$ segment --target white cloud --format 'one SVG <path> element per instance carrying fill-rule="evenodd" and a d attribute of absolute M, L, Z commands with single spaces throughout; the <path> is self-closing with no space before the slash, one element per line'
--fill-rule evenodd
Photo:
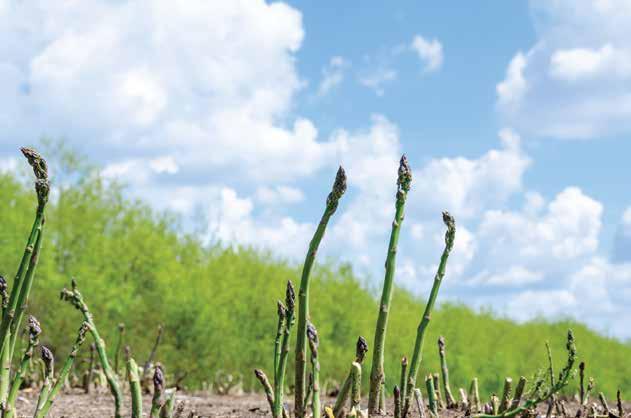
<path fill-rule="evenodd" d="M 631 75 L 631 14 L 628 0 L 616 0 L 576 2 L 572 0 L 531 0 L 530 5 L 537 36 L 536 42 L 525 54 L 518 52 L 509 64 L 505 79 L 497 85 L 497 100 L 498 108 L 504 120 L 526 135 L 570 139 L 586 139 L 631 132 L 631 89 L 628 82 Z"/>
<path fill-rule="evenodd" d="M 430 211 L 437 213 L 445 208 L 460 218 L 473 217 L 486 207 L 502 203 L 511 195 L 521 190 L 523 174 L 530 164 L 530 158 L 521 150 L 519 137 L 513 132 L 509 130 L 502 130 L 499 135 L 503 146 L 499 149 L 492 149 L 475 160 L 462 157 L 433 159 L 426 165 L 415 171 L 414 190 L 413 199 L 419 203 L 419 210 Z"/>
<path fill-rule="evenodd" d="M 526 91 L 527 87 L 527 83 L 523 73 L 527 63 L 526 58 L 521 52 L 518 52 L 512 59 L 508 67 L 505 79 L 497 85 L 496 89 L 500 106 L 504 106 L 510 109 L 514 109 L 518 105 Z"/>
<path fill-rule="evenodd" d="M 162 157 L 156 158 L 149 161 L 149 164 L 152 170 L 157 173 L 163 173 L 174 174 L 179 171 L 179 167 L 173 156 L 164 156 Z"/>
<path fill-rule="evenodd" d="M 410 46 L 416 53 L 424 65 L 423 72 L 434 72 L 440 69 L 443 63 L 443 45 L 436 39 L 428 40 L 417 34 L 413 39 L 413 40 Z"/>
<path fill-rule="evenodd" d="M 551 57 L 550 69 L 552 77 L 564 80 L 574 82 L 611 76 L 623 78 L 631 77 L 631 51 L 614 48 L 611 44 L 606 44 L 601 49 L 578 48 L 563 50 L 558 50 L 553 53 Z"/>
<path fill-rule="evenodd" d="M 333 56 L 327 66 L 322 71 L 322 79 L 318 88 L 318 95 L 323 96 L 329 93 L 333 89 L 341 84 L 344 78 L 345 72 L 350 66 L 350 63 L 341 56 Z"/>
<path fill-rule="evenodd" d="M 293 187 L 280 185 L 273 187 L 266 187 L 266 186 L 258 188 L 256 195 L 258 201 L 265 205 L 270 205 L 291 204 L 301 202 L 304 198 L 304 194 L 300 189 Z"/>
<path fill-rule="evenodd" d="M 545 277 L 541 271 L 532 271 L 522 266 L 515 265 L 510 267 L 507 271 L 491 273 L 487 271 L 483 271 L 474 276 L 474 277 L 466 282 L 469 284 L 478 286 L 480 285 L 503 286 L 514 287 L 528 285 L 539 282 Z"/>
<path fill-rule="evenodd" d="M 380 67 L 365 74 L 359 77 L 359 83 L 373 90 L 377 96 L 383 96 L 385 93 L 385 85 L 397 79 L 397 73 L 394 69 L 387 67 Z"/>

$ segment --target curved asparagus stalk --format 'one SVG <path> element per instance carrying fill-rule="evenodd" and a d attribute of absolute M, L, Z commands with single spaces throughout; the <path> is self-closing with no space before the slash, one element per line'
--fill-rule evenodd
<path fill-rule="evenodd" d="M 76 282 L 73 278 L 71 290 L 64 288 L 61 292 L 60 296 L 61 300 L 67 301 L 83 314 L 85 322 L 89 323 L 89 329 L 93 337 L 99 357 L 102 369 L 105 374 L 111 392 L 115 401 L 115 418 L 121 418 L 121 412 L 122 396 L 117 377 L 110 365 L 108 359 L 104 341 L 100 336 L 93 320 L 93 317 L 76 285 Z"/>
<path fill-rule="evenodd" d="M 339 201 L 346 190 L 346 176 L 343 168 L 339 167 L 332 189 L 327 198 L 326 207 L 319 224 L 310 243 L 303 267 L 299 295 L 299 302 L 297 332 L 295 355 L 295 401 L 294 405 L 296 418 L 304 418 L 305 414 L 306 370 L 306 341 L 307 321 L 309 317 L 309 297 L 310 275 L 316 256 L 317 251 L 331 217 L 335 212 L 338 206 Z"/>
<path fill-rule="evenodd" d="M 445 394 L 446 405 L 448 409 L 452 409 L 457 407 L 457 403 L 451 391 L 449 381 L 449 373 L 447 364 L 446 359 L 446 344 L 444 336 L 440 336 L 438 342 L 440 360 L 443 383 L 443 387 Z"/>
<path fill-rule="evenodd" d="M 153 382 L 154 390 L 152 400 L 152 406 L 150 412 L 150 418 L 158 418 L 160 410 L 163 406 L 164 386 L 164 374 L 161 366 L 157 364 L 154 370 Z"/>
<path fill-rule="evenodd" d="M 536 382 L 532 391 L 528 398 L 520 405 L 512 408 L 500 414 L 486 414 L 484 413 L 471 415 L 474 418 L 512 418 L 534 407 L 543 402 L 548 400 L 567 385 L 573 372 L 573 367 L 576 360 L 576 348 L 572 331 L 568 330 L 566 348 L 568 352 L 568 358 L 564 367 L 560 372 L 558 378 L 547 390 L 543 390 L 544 382 L 542 377 Z"/>
<path fill-rule="evenodd" d="M 265 392 L 266 398 L 270 407 L 270 411 L 273 411 L 274 407 L 274 395 L 269 381 L 267 377 L 263 371 L 259 369 L 255 369 L 254 372 L 256 377 L 259 381 L 263 387 Z"/>
<path fill-rule="evenodd" d="M 295 310 L 295 293 L 292 282 L 288 280 L 287 284 L 286 295 L 286 318 L 282 341 L 281 350 L 279 361 L 278 370 L 275 376 L 275 384 L 273 416 L 275 418 L 280 418 L 284 410 L 283 401 L 284 381 L 287 362 L 289 351 L 289 344 L 291 328 L 295 322 L 294 318 Z"/>
<path fill-rule="evenodd" d="M 132 401 L 132 418 L 142 418 L 142 395 L 140 382 L 140 378 L 138 374 L 138 368 L 137 364 L 133 358 L 130 355 L 127 361 L 127 372 L 131 395 Z"/>
<path fill-rule="evenodd" d="M 312 418 L 320 418 L 321 414 L 320 392 L 319 383 L 319 373 L 320 367 L 318 359 L 318 351 L 319 339 L 316 328 L 313 324 L 309 323 L 307 327 L 307 334 L 311 354 L 312 374 L 313 378 L 312 391 Z"/>
<path fill-rule="evenodd" d="M 359 337 L 356 344 L 356 357 L 354 362 L 351 366 L 349 373 L 340 389 L 332 411 L 335 417 L 339 417 L 350 392 L 351 391 L 354 368 L 354 363 L 361 365 L 368 350 L 368 345 L 364 337 L 360 336 Z"/>
<path fill-rule="evenodd" d="M 26 374 L 35 349 L 39 344 L 39 336 L 41 333 L 41 328 L 39 323 L 34 316 L 29 316 L 28 321 L 28 330 L 29 338 L 28 345 L 23 355 L 21 362 L 12 382 L 6 405 L 4 407 L 3 418 L 13 418 L 15 415 L 15 402 L 17 398 L 20 387 Z"/>
<path fill-rule="evenodd" d="M 34 416 L 34 418 L 42 418 L 46 417 L 53 403 L 55 398 L 58 394 L 63 386 L 67 378 L 69 373 L 73 366 L 79 349 L 85 340 L 86 334 L 91 326 L 87 322 L 83 322 L 80 328 L 75 342 L 68 356 L 65 361 L 61 371 L 53 386 L 40 407 L 38 401 L 38 407 Z"/>
<path fill-rule="evenodd" d="M 417 334 L 408 376 L 407 391 L 405 398 L 404 417 L 409 409 L 411 394 L 416 384 L 416 378 L 422 359 L 422 351 L 425 333 L 429 325 L 431 317 L 431 312 L 435 303 L 442 280 L 444 276 L 448 258 L 454 244 L 456 228 L 454 218 L 447 212 L 442 212 L 443 221 L 447 228 L 445 236 L 445 245 L 430 294 L 423 316 L 418 327 Z"/>
<path fill-rule="evenodd" d="M 392 297 L 393 281 L 396 265 L 396 257 L 399 235 L 404 216 L 404 207 L 411 184 L 412 178 L 412 173 L 405 155 L 401 157 L 398 173 L 395 217 L 393 221 L 385 267 L 385 274 L 373 346 L 373 355 L 370 380 L 368 411 L 370 415 L 383 414 L 383 407 L 379 407 L 381 392 L 385 381 L 384 360 L 384 352 L 388 319 Z"/>

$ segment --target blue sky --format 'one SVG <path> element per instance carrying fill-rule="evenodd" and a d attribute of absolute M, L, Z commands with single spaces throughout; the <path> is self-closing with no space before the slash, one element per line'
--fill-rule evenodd
<path fill-rule="evenodd" d="M 628 191 L 631 122 L 631 8 L 626 0 L 535 0 L 519 2 L 381 2 L 233 1 L 77 1 L 42 3 L 0 0 L 0 170 L 16 170 L 18 145 L 36 143 L 42 136 L 61 138 L 102 166 L 105 177 L 126 182 L 128 195 L 143 198 L 157 209 L 178 212 L 189 226 L 201 213 L 207 238 L 267 248 L 284 257 L 301 260 L 339 163 L 349 174 L 349 189 L 324 241 L 321 256 L 347 262 L 375 285 L 380 283 L 392 215 L 398 157 L 405 151 L 414 171 L 398 262 L 397 283 L 421 294 L 429 289 L 442 244 L 441 209 L 452 211 L 458 222 L 456 243 L 441 297 L 480 307 L 485 306 L 516 319 L 574 317 L 607 334 L 629 339 L 631 332 L 622 321 L 631 314 L 627 302 L 631 296 L 631 195 Z"/>

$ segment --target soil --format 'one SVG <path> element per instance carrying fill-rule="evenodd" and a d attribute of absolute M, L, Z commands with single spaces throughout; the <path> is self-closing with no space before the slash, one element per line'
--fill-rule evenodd
<path fill-rule="evenodd" d="M 196 416 L 207 418 L 220 418 L 225 417 L 238 418 L 252 418 L 271 417 L 268 405 L 264 396 L 258 394 L 234 395 L 219 396 L 215 395 L 178 393 L 176 404 L 182 402 L 184 407 L 182 418 L 187 418 L 191 411 L 195 411 Z M 108 392 L 101 391 L 87 395 L 79 390 L 74 390 L 68 393 L 63 393 L 58 396 L 49 414 L 49 418 L 113 418 L 113 400 Z M 17 406 L 20 418 L 32 417 L 36 402 L 36 393 L 29 391 L 24 391 L 18 399 Z M 450 418 L 461 417 L 465 414 L 460 411 L 445 410 L 440 412 L 440 418 Z M 577 409 L 577 404 L 573 402 L 566 402 L 568 415 L 573 418 Z M 148 416 L 151 403 L 151 396 L 144 396 L 144 416 Z M 322 405 L 329 405 L 333 403 L 334 399 L 322 399 Z M 125 405 L 124 417 L 129 417 L 129 405 Z M 545 415 L 546 405 L 541 405 L 538 412 Z M 411 413 L 411 418 L 418 418 L 418 412 L 415 408 Z M 629 411 L 629 406 L 625 401 L 625 410 Z M 615 400 L 610 407 L 615 408 Z M 388 408 L 391 416 L 392 408 Z"/>

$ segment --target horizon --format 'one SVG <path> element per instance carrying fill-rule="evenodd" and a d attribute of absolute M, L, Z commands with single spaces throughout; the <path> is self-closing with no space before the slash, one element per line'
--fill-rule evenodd
<path fill-rule="evenodd" d="M 351 263 L 356 273 L 380 288 L 394 207 L 398 160 L 405 152 L 412 168 L 413 178 L 402 231 L 395 283 L 419 295 L 429 291 L 443 244 L 442 209 L 456 217 L 457 233 L 440 300 L 461 302 L 477 310 L 485 306 L 514 320 L 573 318 L 604 334 L 628 342 L 631 332 L 624 322 L 631 314 L 626 302 L 631 294 L 631 193 L 625 195 L 629 150 L 629 87 L 625 84 L 631 77 L 631 7 L 622 0 L 576 3 L 566 0 L 503 4 L 417 6 L 408 1 L 393 7 L 316 7 L 304 1 L 207 3 L 115 2 L 84 1 L 71 12 L 57 4 L 36 5 L 0 0 L 0 36 L 10 41 L 0 43 L 0 88 L 8 97 L 0 107 L 0 171 L 15 172 L 20 158 L 17 148 L 45 137 L 60 139 L 101 167 L 103 177 L 127 183 L 126 196 L 143 200 L 157 210 L 170 210 L 182 216 L 185 230 L 192 232 L 201 213 L 206 219 L 204 240 L 213 234 L 221 240 L 271 250 L 273 254 L 301 263 L 339 165 L 347 170 L 349 187 L 321 247 L 321 257 Z"/>

